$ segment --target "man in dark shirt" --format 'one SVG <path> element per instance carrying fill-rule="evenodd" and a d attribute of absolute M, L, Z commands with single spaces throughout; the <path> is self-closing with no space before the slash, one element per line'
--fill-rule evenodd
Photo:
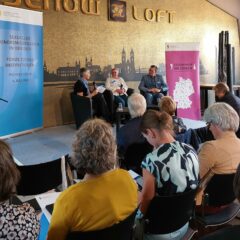
<path fill-rule="evenodd" d="M 127 125 L 122 126 L 117 134 L 117 140 L 118 148 L 120 155 L 124 155 L 128 147 L 132 144 L 145 142 L 145 138 L 142 135 L 139 127 L 140 125 L 142 115 L 145 113 L 146 109 L 146 101 L 142 95 L 138 93 L 133 93 L 128 99 L 128 104 L 129 112 L 131 116 L 131 119 L 125 124 Z"/>
<path fill-rule="evenodd" d="M 224 102 L 230 105 L 238 114 L 240 117 L 240 98 L 236 96 L 232 93 L 229 91 L 229 87 L 223 82 L 219 82 L 214 88 L 215 92 L 215 98 L 216 102 Z"/>
<path fill-rule="evenodd" d="M 80 73 L 80 79 L 76 81 L 75 85 L 74 86 L 74 93 L 77 95 L 87 97 L 92 99 L 92 102 L 93 108 L 95 111 L 97 117 L 102 117 L 106 120 L 109 121 L 109 113 L 107 105 L 103 95 L 100 93 L 99 93 L 94 84 L 91 88 L 89 88 L 88 79 L 89 81 L 91 75 L 89 70 L 85 68 L 81 68 Z"/>
<path fill-rule="evenodd" d="M 144 96 L 146 98 L 147 104 L 148 105 L 157 104 L 159 99 L 164 95 L 166 95 L 168 88 L 167 84 L 165 83 L 162 77 L 162 76 L 157 74 L 157 66 L 153 65 L 149 67 L 149 74 L 142 77 L 139 87 L 138 87 L 140 91 Z"/>

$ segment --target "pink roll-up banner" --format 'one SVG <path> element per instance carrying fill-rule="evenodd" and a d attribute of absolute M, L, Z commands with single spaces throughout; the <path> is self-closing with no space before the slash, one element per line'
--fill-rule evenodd
<path fill-rule="evenodd" d="M 199 43 L 166 43 L 166 78 L 169 89 L 169 95 L 173 97 L 173 98 L 177 104 L 177 116 L 179 117 L 192 119 L 197 120 L 201 119 L 200 104 L 200 86 L 199 63 Z"/>

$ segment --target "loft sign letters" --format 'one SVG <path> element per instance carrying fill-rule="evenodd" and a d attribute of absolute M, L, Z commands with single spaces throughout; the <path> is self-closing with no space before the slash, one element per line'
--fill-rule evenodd
<path fill-rule="evenodd" d="M 67 12 L 72 13 L 80 11 L 86 15 L 93 15 L 100 16 L 100 8 L 101 0 L 54 0 L 54 11 L 60 11 L 62 9 Z M 177 12 L 172 10 L 152 9 L 150 8 L 140 9 L 133 5 L 132 8 L 132 16 L 135 20 L 139 21 L 156 22 L 164 22 L 173 23 L 174 21 L 174 17 Z M 1 3 L 8 6 L 19 7 L 24 3 L 29 9 L 36 10 L 50 10 L 50 0 L 5 0 Z"/>

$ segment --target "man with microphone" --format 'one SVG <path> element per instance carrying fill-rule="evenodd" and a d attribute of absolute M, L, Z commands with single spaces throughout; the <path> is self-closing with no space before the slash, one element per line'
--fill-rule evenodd
<path fill-rule="evenodd" d="M 168 88 L 167 84 L 164 81 L 162 77 L 162 76 L 157 74 L 157 66 L 153 65 L 151 65 L 149 69 L 149 71 L 148 75 L 143 76 L 139 85 L 139 87 L 138 87 L 141 93 L 142 94 L 143 94 L 146 99 L 147 103 L 148 106 L 154 104 L 158 104 L 159 99 L 161 99 L 161 97 L 167 94 Z"/>

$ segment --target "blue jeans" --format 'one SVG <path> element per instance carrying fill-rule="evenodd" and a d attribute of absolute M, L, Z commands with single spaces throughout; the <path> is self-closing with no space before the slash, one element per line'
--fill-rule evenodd
<path fill-rule="evenodd" d="M 127 107 L 127 97 L 124 93 L 124 95 L 116 96 L 114 96 L 114 100 L 117 105 L 119 105 L 119 103 L 121 103 L 123 107 Z"/>
<path fill-rule="evenodd" d="M 164 95 L 161 93 L 153 93 L 145 92 L 144 95 L 145 98 L 148 106 L 151 105 L 156 105 L 158 104 L 158 100 L 156 99 L 161 99 Z"/>

